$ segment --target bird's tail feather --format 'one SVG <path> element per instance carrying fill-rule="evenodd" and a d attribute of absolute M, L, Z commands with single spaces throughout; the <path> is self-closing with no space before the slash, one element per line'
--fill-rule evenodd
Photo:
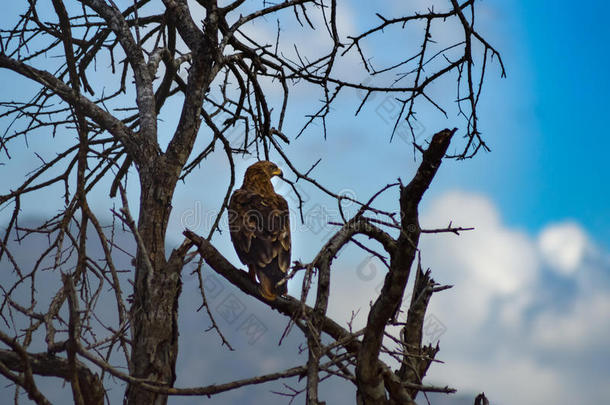
<path fill-rule="evenodd" d="M 275 259 L 264 268 L 256 268 L 256 273 L 261 285 L 261 293 L 266 299 L 273 300 L 275 299 L 277 295 L 283 295 L 287 293 L 287 283 L 284 283 L 279 286 L 276 285 L 287 275 L 280 270 Z"/>

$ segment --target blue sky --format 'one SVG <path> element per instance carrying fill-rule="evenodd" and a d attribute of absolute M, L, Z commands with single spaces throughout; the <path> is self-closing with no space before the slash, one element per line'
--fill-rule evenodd
<path fill-rule="evenodd" d="M 478 29 L 503 55 L 508 77 L 500 80 L 497 63 L 489 66 L 480 109 L 480 127 L 492 150 L 470 160 L 445 162 L 422 204 L 422 225 L 441 226 L 452 220 L 458 225 L 476 227 L 475 231 L 459 238 L 449 235 L 422 238 L 422 264 L 431 267 L 436 280 L 456 286 L 432 301 L 431 314 L 444 326 L 443 334 L 429 336 L 431 341 L 440 340 L 442 365 L 432 367 L 431 382 L 454 385 L 464 394 L 484 390 L 497 404 L 599 403 L 610 394 L 602 385 L 610 376 L 607 366 L 610 356 L 610 227 L 607 157 L 610 143 L 604 120 L 609 104 L 608 53 L 610 4 L 598 0 L 579 7 L 565 0 L 552 3 L 487 0 L 479 2 Z M 295 140 L 304 112 L 312 111 L 318 96 L 306 89 L 297 90 L 285 131 L 292 140 L 286 151 L 303 170 L 322 157 L 315 172 L 331 190 L 348 192 L 362 200 L 399 176 L 407 182 L 417 165 L 410 145 L 399 137 L 390 143 L 389 100 L 381 96 L 371 101 L 360 117 L 354 117 L 358 94 L 349 92 L 337 103 L 330 122 L 327 140 L 323 140 L 319 125 Z M 171 243 L 179 243 L 182 229 L 186 224 L 205 234 L 207 214 L 220 204 L 227 181 L 227 167 L 220 152 L 177 189 L 168 237 Z M 333 272 L 333 295 L 329 313 L 341 320 L 354 308 L 365 312 L 383 273 L 379 266 L 354 249 L 342 253 Z M 351 33 L 373 20 L 360 16 L 379 7 L 387 14 L 413 7 L 423 10 L 426 0 L 342 3 L 340 32 Z M 276 333 L 281 333 L 283 322 L 260 306 L 255 312 L 269 326 L 268 342 L 253 347 L 268 355 L 264 365 L 258 354 L 249 354 L 247 368 L 236 365 L 220 376 L 229 378 L 235 368 L 251 376 L 283 362 L 273 354 Z M 53 141 L 52 148 L 46 135 L 30 140 L 30 150 L 18 152 L 11 161 L 0 155 L 0 171 L 19 173 L 36 163 L 33 151 L 50 154 L 75 136 L 66 132 Z M 298 223 L 298 215 L 293 209 L 293 258 L 310 260 L 332 228 L 315 229 Z M 214 378 L 214 369 L 185 355 L 186 366 L 178 372 L 181 386 L 204 385 L 195 372 Z M 60 189 L 52 196 L 22 202 L 26 216 L 47 215 L 58 209 Z M 428 137 L 446 126 L 461 125 L 451 115 L 449 121 L 426 110 L 421 136 Z M 302 191 L 309 197 L 304 212 L 322 207 L 332 216 L 337 208 L 322 195 L 304 184 Z M 183 348 L 196 347 L 200 334 L 192 313 L 187 312 L 183 318 Z M 406 43 L 385 41 L 370 49 L 379 61 L 389 60 Z M 17 97 L 30 89 L 10 73 L 0 70 L 4 91 Z M 199 306 L 194 280 L 185 277 L 184 309 Z M 235 265 L 239 263 L 226 234 L 215 236 L 214 243 Z M 170 134 L 174 127 L 179 105 L 168 105 L 160 131 Z M 108 216 L 107 184 L 94 191 L 94 205 Z M 0 189 L 12 188 L 21 177 L 1 175 Z M 396 196 L 389 192 L 379 203 L 389 209 L 395 208 Z M 238 161 L 238 184 L 250 160 Z M 371 277 L 355 277 L 365 264 L 373 272 Z M 295 205 L 285 184 L 275 186 Z M 437 91 L 451 101 L 454 87 Z M 132 212 L 136 213 L 137 190 L 131 191 Z M 298 279 L 288 287 L 292 295 L 299 290 Z M 445 9 L 447 1 L 433 1 L 439 9 Z M 358 72 L 347 70 L 341 73 L 357 77 Z M 208 134 L 202 132 L 200 145 L 205 144 Z M 312 53 L 318 36 L 311 35 Z M 452 35 L 451 28 L 437 35 Z"/>
<path fill-rule="evenodd" d="M 521 133 L 507 136 L 518 142 L 534 137 L 532 148 L 523 158 L 516 157 L 515 164 L 525 160 L 531 161 L 531 169 L 512 181 L 523 186 L 523 195 L 532 205 L 521 207 L 517 212 L 506 208 L 507 219 L 525 223 L 530 230 L 567 217 L 578 220 L 601 243 L 610 247 L 610 215 L 607 209 L 610 197 L 606 179 L 608 171 L 606 153 L 610 144 L 607 127 L 603 120 L 607 112 L 610 81 L 607 74 L 608 55 L 604 50 L 610 37 L 610 29 L 603 17 L 610 9 L 608 2 L 596 1 L 586 7 L 574 7 L 567 2 L 555 2 L 552 7 L 541 2 L 511 2 L 518 11 L 516 44 L 526 59 L 522 66 L 519 60 L 508 62 L 517 75 L 524 66 L 531 79 L 532 97 L 527 97 L 527 90 L 522 88 L 523 102 L 531 108 L 532 120 L 523 124 Z M 511 205 L 503 203 L 503 208 Z"/>
<path fill-rule="evenodd" d="M 607 127 L 602 121 L 607 112 L 610 83 L 606 70 L 602 67 L 608 65 L 608 55 L 603 51 L 610 36 L 610 27 L 598 17 L 609 10 L 608 4 L 604 3 L 587 12 L 580 10 L 576 13 L 583 27 L 590 27 L 591 31 L 578 29 L 572 37 L 565 33 L 559 38 L 566 44 L 568 60 L 574 61 L 568 64 L 557 63 L 559 69 L 555 71 L 545 80 L 544 72 L 554 64 L 553 60 L 559 61 L 566 57 L 560 46 L 552 46 L 550 54 L 544 59 L 535 61 L 546 68 L 539 71 L 540 83 L 539 94 L 544 94 L 559 83 L 565 84 L 558 89 L 565 88 L 565 94 L 555 92 L 546 108 L 540 103 L 541 126 L 550 134 L 558 133 L 557 143 L 561 146 L 560 158 L 553 164 L 544 158 L 540 164 L 548 169 L 540 170 L 552 179 L 553 173 L 547 168 L 552 165 L 558 167 L 557 174 L 566 181 L 558 194 L 555 215 L 562 211 L 580 220 L 606 247 L 610 246 L 610 217 L 608 213 L 609 191 L 607 184 L 608 165 L 605 152 L 610 144 Z M 554 141 L 551 137 L 545 137 L 544 147 L 552 148 Z M 561 25 L 569 24 L 567 11 L 563 16 Z M 574 166 L 581 170 L 569 170 Z M 546 21 L 547 27 L 551 25 L 551 21 Z M 565 117 L 556 121 L 554 117 Z"/>

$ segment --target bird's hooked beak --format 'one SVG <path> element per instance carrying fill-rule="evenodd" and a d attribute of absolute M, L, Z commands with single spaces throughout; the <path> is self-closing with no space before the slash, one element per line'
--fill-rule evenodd
<path fill-rule="evenodd" d="M 274 176 L 283 177 L 283 171 L 282 173 L 281 169 L 278 168 L 276 169 L 271 173 L 273 177 Z"/>

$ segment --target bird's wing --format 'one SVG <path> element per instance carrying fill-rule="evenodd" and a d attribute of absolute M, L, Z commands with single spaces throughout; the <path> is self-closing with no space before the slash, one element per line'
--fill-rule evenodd
<path fill-rule="evenodd" d="M 255 234 L 255 223 L 251 219 L 249 213 L 250 201 L 252 198 L 252 193 L 242 189 L 237 189 L 233 194 L 230 200 L 228 213 L 229 229 L 232 241 L 240 260 L 245 264 L 249 264 L 248 258 L 251 247 L 251 241 Z"/>
<path fill-rule="evenodd" d="M 286 274 L 290 265 L 291 253 L 291 238 L 289 216 L 289 209 L 286 201 L 281 195 L 276 195 L 276 207 L 278 214 L 277 219 L 278 223 L 276 223 L 278 247 L 278 264 L 280 271 Z"/>

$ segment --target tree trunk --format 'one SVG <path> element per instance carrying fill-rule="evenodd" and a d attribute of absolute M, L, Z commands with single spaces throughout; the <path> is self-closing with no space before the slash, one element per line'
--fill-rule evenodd
<path fill-rule="evenodd" d="M 166 260 L 165 249 L 165 238 L 168 220 L 171 210 L 171 201 L 176 182 L 175 177 L 168 173 L 168 165 L 155 165 L 153 170 L 140 170 L 141 194 L 138 228 L 139 238 L 136 262 L 136 272 L 131 316 L 132 322 L 132 349 L 130 374 L 134 377 L 156 382 L 169 387 L 173 386 L 175 379 L 175 368 L 178 351 L 178 300 L 181 289 L 180 271 L 182 266 L 176 266 Z M 137 385 L 131 384 L 126 392 L 127 404 L 149 404 L 162 405 L 167 403 L 167 396 L 140 389 Z"/>

